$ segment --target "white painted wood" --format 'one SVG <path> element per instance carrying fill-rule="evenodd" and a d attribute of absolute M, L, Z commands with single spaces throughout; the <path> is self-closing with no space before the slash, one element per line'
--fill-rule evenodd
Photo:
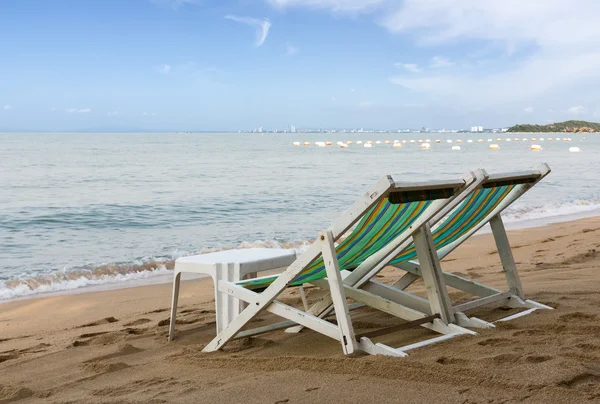
<path fill-rule="evenodd" d="M 344 289 L 344 285 L 341 278 L 334 242 L 332 231 L 320 232 L 319 237 L 322 248 L 322 253 L 334 309 L 343 350 L 345 354 L 352 354 L 357 348 L 357 342 L 350 317 L 349 311 Z"/>
<path fill-rule="evenodd" d="M 486 329 L 495 327 L 492 323 L 485 321 L 475 317 L 467 317 L 464 313 L 460 312 L 455 313 L 456 324 L 462 327 L 478 328 L 482 328 Z"/>
<path fill-rule="evenodd" d="M 404 357 L 409 356 L 401 350 L 392 348 L 386 345 L 379 343 L 374 344 L 371 340 L 365 337 L 362 337 L 359 342 L 359 348 L 363 351 L 368 353 L 372 355 L 382 355 L 396 357 Z"/>
<path fill-rule="evenodd" d="M 491 218 L 490 223 L 491 228 L 501 261 L 509 290 L 513 294 L 523 299 L 524 297 L 524 293 L 517 269 L 514 259 L 509 241 L 500 215 L 499 214 Z"/>
<path fill-rule="evenodd" d="M 398 288 L 391 286 L 372 280 L 371 280 L 362 287 L 364 291 L 369 292 L 377 296 L 418 311 L 428 315 L 432 314 L 430 305 L 428 300 L 404 291 Z"/>
<path fill-rule="evenodd" d="M 406 289 L 421 277 L 415 274 L 408 272 L 402 276 L 399 280 L 395 282 L 395 283 L 391 286 L 399 290 L 404 290 Z"/>
<path fill-rule="evenodd" d="M 503 319 L 496 320 L 496 322 L 503 322 L 513 320 L 526 315 L 530 314 L 538 309 L 534 308 L 531 308 L 522 312 L 517 313 L 513 315 L 502 318 Z"/>
<path fill-rule="evenodd" d="M 339 341 L 340 339 L 340 332 L 338 326 L 316 317 L 308 315 L 304 312 L 293 307 L 274 300 L 264 309 L 272 313 L 312 329 L 317 332 Z M 219 289 L 224 292 L 245 301 L 251 303 L 249 307 L 253 307 L 251 302 L 255 301 L 259 294 L 230 282 L 222 281 L 219 284 Z M 202 351 L 209 352 L 216 350 L 206 346 Z"/>
<path fill-rule="evenodd" d="M 432 314 L 439 314 L 442 321 L 447 324 L 454 321 L 454 313 L 437 255 L 437 252 L 433 243 L 432 237 L 429 225 L 426 223 L 416 232 L 413 237 L 423 279 L 431 308 Z"/>
<path fill-rule="evenodd" d="M 308 311 L 309 308 L 306 296 L 304 287 L 301 285 L 297 288 L 299 288 L 299 292 L 303 306 L 304 310 L 307 311 Z"/>
<path fill-rule="evenodd" d="M 176 321 L 176 316 L 180 284 L 181 276 L 181 272 L 175 272 L 174 275 L 173 285 L 172 300 L 170 320 L 169 333 L 168 339 L 169 341 L 173 340 L 174 336 L 175 327 Z"/>
<path fill-rule="evenodd" d="M 476 296 L 484 297 L 496 294 L 502 292 L 502 291 L 457 275 L 446 272 L 443 272 L 444 280 L 446 285 L 469 293 Z M 421 276 L 421 272 L 419 264 L 413 261 L 408 261 L 410 262 L 400 263 L 394 266 L 398 268 L 420 277 Z"/>
<path fill-rule="evenodd" d="M 449 333 L 451 334 L 446 334 L 415 343 L 397 348 L 399 350 L 403 352 L 420 348 L 436 343 L 445 341 L 450 339 L 458 335 L 461 335 L 461 333 Z"/>
<path fill-rule="evenodd" d="M 505 292 L 501 292 L 494 295 L 489 296 L 472 301 L 464 303 L 454 306 L 454 310 L 457 311 L 462 312 L 474 309 L 474 308 L 498 302 L 506 301 L 504 302 L 507 303 L 512 294 L 509 290 Z"/>

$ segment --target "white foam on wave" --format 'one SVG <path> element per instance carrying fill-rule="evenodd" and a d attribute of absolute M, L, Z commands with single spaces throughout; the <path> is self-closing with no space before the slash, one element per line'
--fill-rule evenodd
<path fill-rule="evenodd" d="M 502 214 L 504 221 L 511 223 L 534 220 L 546 220 L 550 221 L 557 217 L 563 217 L 576 216 L 587 213 L 593 214 L 600 209 L 600 200 L 577 200 L 558 204 L 550 203 L 536 206 L 518 207 L 510 207 Z"/>
<path fill-rule="evenodd" d="M 28 297 L 41 294 L 70 291 L 88 287 L 105 285 L 110 286 L 138 280 L 138 284 L 143 284 L 147 280 L 158 276 L 170 274 L 175 260 L 182 256 L 215 252 L 235 248 L 243 249 L 250 248 L 279 248 L 294 249 L 298 255 L 305 251 L 310 244 L 311 240 L 300 240 L 292 242 L 281 242 L 273 240 L 258 240 L 253 242 L 242 242 L 238 247 L 212 248 L 207 248 L 195 253 L 179 250 L 172 252 L 168 258 L 146 257 L 127 264 L 102 264 L 89 269 L 63 269 L 39 273 L 25 273 L 8 280 L 0 280 L 0 301 Z"/>

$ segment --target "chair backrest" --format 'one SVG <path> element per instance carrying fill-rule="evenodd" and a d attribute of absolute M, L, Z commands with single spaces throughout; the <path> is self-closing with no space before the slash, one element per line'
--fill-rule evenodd
<path fill-rule="evenodd" d="M 466 181 L 460 182 L 424 183 L 420 186 L 406 183 L 399 184 L 376 203 L 364 212 L 358 223 L 348 236 L 335 247 L 340 270 L 356 268 L 368 258 L 385 247 L 404 233 L 437 201 L 448 201 L 457 195 L 457 191 L 465 187 Z M 299 274 L 291 285 L 295 286 L 326 277 L 326 272 L 323 259 L 319 256 Z M 263 277 L 239 282 L 238 284 L 253 288 L 265 286 L 271 283 L 275 277 Z"/>
<path fill-rule="evenodd" d="M 467 195 L 461 203 L 444 218 L 435 225 L 432 230 L 433 240 L 438 252 L 443 251 L 440 258 L 446 255 L 459 244 L 482 227 L 494 216 L 500 213 L 521 196 L 525 192 L 541 180 L 541 179 L 551 171 L 547 165 L 541 165 L 538 170 L 516 173 L 508 173 L 492 175 Z M 416 258 L 416 252 L 413 244 L 396 256 L 390 263 L 392 265 L 408 261 Z"/>

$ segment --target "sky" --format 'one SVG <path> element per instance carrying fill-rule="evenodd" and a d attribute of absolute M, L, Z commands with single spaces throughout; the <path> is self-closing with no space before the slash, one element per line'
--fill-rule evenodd
<path fill-rule="evenodd" d="M 0 34 L 0 131 L 146 130 L 150 131 L 193 130 L 237 131 L 259 127 L 284 129 L 290 125 L 308 128 L 466 128 L 477 125 L 491 128 L 523 123 L 543 124 L 570 119 L 600 121 L 600 1 L 594 0 L 157 0 L 2 0 Z"/>

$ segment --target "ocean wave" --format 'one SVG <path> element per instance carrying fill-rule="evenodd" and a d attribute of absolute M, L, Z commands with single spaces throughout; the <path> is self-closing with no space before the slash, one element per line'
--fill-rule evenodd
<path fill-rule="evenodd" d="M 217 248 L 205 248 L 195 252 L 183 251 L 175 251 L 167 257 L 150 257 L 142 258 L 130 263 L 116 263 L 50 271 L 42 273 L 25 273 L 7 280 L 0 280 L 0 300 L 10 300 L 40 294 L 73 290 L 91 286 L 106 285 L 114 285 L 128 281 L 143 280 L 170 273 L 174 266 L 175 260 L 181 256 L 210 253 L 235 248 L 239 249 L 256 248 L 276 248 L 295 249 L 298 255 L 308 248 L 313 240 L 305 239 L 287 242 L 275 240 L 265 240 L 245 241 L 236 246 Z M 551 221 L 553 217 L 583 214 L 600 209 L 600 200 L 575 200 L 567 203 L 520 207 L 510 207 L 503 214 L 504 221 L 512 223 L 533 220 L 546 220 Z"/>
<path fill-rule="evenodd" d="M 290 242 L 284 242 L 273 240 L 258 240 L 253 242 L 243 242 L 236 247 L 210 248 L 205 248 L 196 253 L 191 253 L 183 251 L 176 251 L 169 257 L 150 257 L 139 259 L 131 263 L 120 263 L 104 264 L 82 268 L 75 268 L 50 271 L 42 273 L 25 273 L 7 280 L 0 280 L 0 300 L 10 300 L 40 294 L 73 290 L 91 286 L 108 285 L 113 285 L 129 281 L 142 280 L 169 273 L 174 267 L 175 261 L 178 257 L 187 255 L 202 254 L 232 249 L 267 248 L 276 248 L 295 249 L 297 253 L 303 253 L 313 240 L 301 240 Z"/>
<path fill-rule="evenodd" d="M 508 207 L 502 216 L 504 220 L 512 223 L 531 220 L 550 220 L 555 217 L 576 215 L 590 213 L 600 209 L 600 200 L 594 199 L 589 200 L 577 200 L 560 203 L 549 203 L 535 206 L 515 207 Z"/>

